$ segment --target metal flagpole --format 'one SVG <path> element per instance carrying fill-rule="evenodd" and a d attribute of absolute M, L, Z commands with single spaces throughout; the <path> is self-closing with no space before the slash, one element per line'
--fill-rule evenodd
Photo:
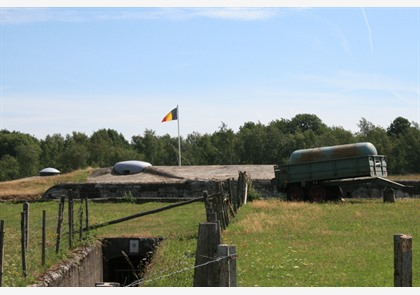
<path fill-rule="evenodd" d="M 177 114 L 178 130 L 178 141 L 179 157 L 179 166 L 181 166 L 181 147 L 180 130 L 180 125 L 179 120 L 180 122 L 179 106 L 177 104 Z"/>

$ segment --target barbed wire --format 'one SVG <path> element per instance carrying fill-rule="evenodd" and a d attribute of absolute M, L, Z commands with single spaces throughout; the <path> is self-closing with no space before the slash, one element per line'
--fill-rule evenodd
<path fill-rule="evenodd" d="M 63 246 L 68 242 L 70 237 L 69 232 L 69 217 L 73 215 L 73 220 L 74 228 L 73 232 L 74 238 L 74 243 L 72 248 L 59 250 L 74 250 L 79 241 L 76 236 L 78 232 L 78 228 L 82 226 L 83 222 L 80 216 L 84 215 L 84 202 L 74 202 L 71 211 L 68 204 L 64 203 L 59 203 L 58 211 L 52 206 L 48 208 L 46 216 L 46 223 L 41 225 L 40 213 L 36 212 L 36 218 L 29 213 L 31 222 L 29 226 L 30 230 L 29 234 L 30 236 L 31 245 L 29 249 L 26 253 L 31 263 L 27 263 L 27 269 L 36 272 L 36 262 L 40 261 L 40 257 L 38 251 L 38 246 L 42 244 L 40 240 L 45 226 L 45 230 L 47 233 L 47 244 L 46 251 L 50 252 L 55 250 L 57 240 L 59 233 L 57 232 L 60 215 L 60 210 L 61 204 L 63 205 L 60 226 L 61 224 L 60 242 Z M 188 262 L 184 255 L 182 260 L 168 268 L 137 280 L 126 286 L 131 286 L 143 284 L 164 279 L 168 277 L 211 264 L 230 257 L 229 256 L 216 258 L 206 257 L 209 261 L 199 265 L 188 267 L 183 266 Z M 5 237 L 4 244 L 9 245 L 14 242 L 15 248 L 17 239 L 22 238 L 22 232 L 20 228 L 21 214 L 19 208 L 15 207 L 13 209 L 16 213 L 7 215 L 6 219 L 12 219 L 13 227 L 9 227 L 5 232 L 12 229 Z M 82 229 L 83 235 L 89 233 L 88 224 Z M 151 223 L 151 228 L 159 225 Z M 120 211 L 126 216 L 127 212 L 123 210 Z M 133 272 L 140 271 L 142 269 L 133 269 Z M 179 267 L 185 267 L 180 270 L 175 270 Z M 19 256 L 13 252 L 13 257 Z M 146 263 L 143 267 L 147 267 Z M 37 220 L 34 224 L 34 220 Z"/>
<path fill-rule="evenodd" d="M 162 276 L 156 277 L 156 279 L 154 275 L 152 275 L 133 282 L 130 284 L 123 287 L 131 287 L 136 286 L 149 282 L 160 280 L 180 273 L 198 268 L 214 263 L 218 262 L 224 259 L 227 259 L 234 256 L 232 255 L 228 255 L 230 256 L 220 256 L 212 259 L 214 259 L 215 260 L 211 260 L 199 265 L 195 265 L 195 266 L 182 269 Z"/>
<path fill-rule="evenodd" d="M 46 239 L 45 252 L 50 253 L 55 252 L 58 234 L 57 229 L 59 217 L 55 208 L 50 207 L 46 210 L 45 222 L 40 210 L 36 209 L 34 216 L 29 208 L 25 228 L 22 230 L 22 214 L 23 210 L 17 206 L 13 206 L 8 214 L 3 215 L 4 220 L 3 243 L 4 256 L 2 261 L 5 268 L 3 274 L 4 282 L 10 280 L 9 276 L 14 277 L 20 274 L 23 280 L 28 276 L 32 276 L 38 271 L 41 264 L 41 252 L 39 246 L 43 246 L 43 242 L 41 239 L 45 229 Z M 72 212 L 68 210 L 63 210 L 63 221 L 61 225 L 62 230 L 60 234 L 60 244 L 64 245 L 63 250 L 68 251 L 73 249 L 64 249 L 68 241 L 68 215 L 73 214 L 79 216 L 81 210 L 81 206 L 74 206 Z M 22 255 L 25 255 L 26 265 L 25 272 L 22 268 L 22 266 L 18 261 L 22 259 Z M 75 233 L 80 226 L 79 219 L 75 215 L 74 222 Z M 21 249 L 22 238 L 24 234 L 27 245 L 25 249 Z M 78 238 L 74 234 L 74 246 L 80 245 Z"/>
<path fill-rule="evenodd" d="M 153 276 L 157 276 L 161 274 L 169 271 L 183 264 L 187 264 L 188 262 L 187 263 L 187 258 L 190 258 L 184 254 L 183 259 L 169 267 L 163 270 L 153 273 Z"/>
<path fill-rule="evenodd" d="M 30 227 L 31 231 L 28 243 L 31 245 L 25 250 L 26 260 L 26 271 L 28 276 L 37 271 L 37 266 L 41 266 L 41 258 L 38 247 L 43 243 L 37 238 L 40 238 L 40 227 Z M 11 272 L 15 275 L 22 272 L 21 264 L 6 261 L 11 259 L 14 260 L 21 258 L 21 254 L 17 253 L 11 253 L 7 250 L 12 244 L 15 248 L 17 240 L 21 241 L 22 235 L 21 229 L 18 227 L 9 228 L 13 230 L 13 234 L 5 234 L 4 246 L 7 254 L 5 258 L 4 265 L 7 267 L 13 266 L 13 269 L 4 272 L 7 278 L 7 273 Z M 57 234 L 56 231 L 56 225 L 48 226 L 47 234 L 50 246 L 45 247 L 47 252 L 55 251 Z M 64 222 L 62 225 L 63 230 L 60 235 L 61 236 L 60 245 L 64 246 L 62 250 L 71 250 L 75 248 L 67 249 L 67 244 L 69 240 L 68 222 Z M 186 259 L 186 255 L 184 259 L 169 268 L 171 270 L 187 262 Z M 79 243 L 78 239 L 74 237 L 74 247 Z M 167 268 L 164 272 L 168 272 Z"/>

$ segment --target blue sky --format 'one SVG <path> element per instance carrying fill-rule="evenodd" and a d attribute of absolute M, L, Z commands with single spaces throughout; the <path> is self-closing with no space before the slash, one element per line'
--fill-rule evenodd
<path fill-rule="evenodd" d="M 146 129 L 153 130 L 159 135 L 177 136 L 177 121 L 161 123 L 162 118 L 179 104 L 180 112 L 180 131 L 183 138 L 192 133 L 214 133 L 224 123 L 236 132 L 247 121 L 267 123 L 277 119 L 290 119 L 301 113 L 315 114 L 328 126 L 340 126 L 353 132 L 358 131 L 359 119 L 363 118 L 386 129 L 396 117 L 401 116 L 413 122 L 419 122 L 419 8 L 393 7 L 269 7 L 232 8 L 200 7 L 140 7 L 124 8 L 50 7 L 16 8 L 5 7 L 0 10 L 1 23 L 0 48 L 0 128 L 28 133 L 42 139 L 55 133 L 65 135 L 75 131 L 90 135 L 96 130 L 110 128 L 122 133 L 129 141 L 133 135 L 143 135 Z"/>

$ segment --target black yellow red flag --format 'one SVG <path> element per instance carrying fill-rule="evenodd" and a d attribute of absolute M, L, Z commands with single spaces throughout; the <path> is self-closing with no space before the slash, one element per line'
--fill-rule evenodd
<path fill-rule="evenodd" d="M 179 119 L 178 118 L 178 111 L 176 107 L 175 109 L 174 109 L 165 116 L 162 120 L 162 122 L 170 121 L 175 120 Z"/>

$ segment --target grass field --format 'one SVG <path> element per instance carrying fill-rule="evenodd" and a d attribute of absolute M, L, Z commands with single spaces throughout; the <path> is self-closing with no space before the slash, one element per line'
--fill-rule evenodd
<path fill-rule="evenodd" d="M 393 287 L 393 235 L 401 233 L 413 235 L 413 256 L 420 252 L 420 248 L 415 241 L 420 232 L 418 221 L 420 210 L 420 200 L 400 200 L 393 204 L 385 204 L 380 200 L 348 200 L 342 204 L 332 204 L 289 203 L 277 200 L 253 201 L 240 209 L 240 213 L 223 234 L 223 242 L 237 247 L 238 256 L 237 263 L 237 272 L 238 285 L 242 287 L 372 287 Z M 174 278 L 165 278 L 159 281 L 150 282 L 149 286 L 188 286 L 185 274 L 180 285 Z M 420 286 L 420 261 L 413 258 L 413 286 Z M 165 257 L 161 257 L 164 261 L 161 266 L 159 260 L 154 271 L 161 271 L 170 264 Z M 192 244 L 189 251 L 195 251 Z M 193 272 L 189 272 L 190 279 Z"/>
<path fill-rule="evenodd" d="M 415 238 L 420 236 L 419 218 L 420 210 L 420 200 L 406 199 L 393 204 L 386 204 L 379 200 L 348 200 L 342 204 L 332 204 L 289 203 L 276 201 L 256 201 L 244 207 L 237 219 L 224 234 L 225 242 L 236 245 L 238 250 L 238 280 L 240 286 L 249 286 L 308 287 L 312 286 L 327 287 L 384 287 L 393 286 L 393 234 L 411 234 L 413 238 L 413 286 L 420 286 L 420 261 L 414 257 L 420 254 L 420 247 Z"/>
<path fill-rule="evenodd" d="M 23 207 L 21 203 L 0 203 L 0 220 L 5 220 L 5 234 L 3 286 L 7 287 L 26 286 L 34 283 L 40 274 L 57 263 L 70 257 L 71 253 L 68 249 L 68 220 L 67 203 L 64 211 L 63 234 L 59 255 L 55 254 L 57 220 L 58 212 L 58 202 L 54 201 L 38 202 L 30 203 L 29 224 L 29 245 L 26 257 L 27 263 L 28 276 L 24 279 L 22 270 L 20 222 L 20 213 Z M 169 249 L 173 252 L 173 247 L 167 247 L 168 243 L 184 250 L 179 257 L 194 250 L 199 222 L 205 221 L 205 209 L 203 203 L 194 203 L 185 206 L 176 208 L 166 211 L 98 229 L 89 233 L 82 241 L 78 241 L 78 234 L 74 234 L 74 241 L 73 245 L 78 246 L 93 242 L 102 237 L 127 237 L 131 236 L 142 237 L 162 237 L 166 240 L 162 244 L 164 249 Z M 98 224 L 137 213 L 163 207 L 168 204 L 158 203 L 135 204 L 131 203 L 99 203 L 89 202 L 89 225 Z M 47 260 L 44 268 L 41 263 L 42 211 L 46 210 L 47 220 Z M 79 228 L 78 213 L 81 205 L 76 202 L 74 208 L 75 228 Z M 188 249 L 182 245 L 186 243 L 192 247 Z M 194 263 L 194 259 L 189 258 L 189 262 Z"/>
<path fill-rule="evenodd" d="M 415 258 L 420 251 L 416 238 L 420 235 L 418 220 L 420 209 L 420 200 L 400 200 L 393 204 L 385 204 L 379 200 L 348 200 L 342 204 L 289 203 L 276 200 L 253 201 L 240 208 L 239 213 L 223 233 L 223 242 L 237 247 L 238 285 L 244 287 L 258 286 L 267 287 L 307 287 L 311 286 L 330 287 L 382 287 L 393 286 L 393 235 L 400 233 L 413 235 L 413 285 L 420 286 L 420 260 Z M 156 254 L 155 261 L 147 276 L 144 286 L 161 286 L 184 287 L 192 286 L 192 282 L 198 224 L 205 220 L 205 212 L 203 203 L 194 203 L 167 211 L 99 229 L 92 233 L 96 237 L 131 236 L 154 237 L 165 237 L 164 241 Z M 48 215 L 49 257 L 48 262 L 50 266 L 69 254 L 64 250 L 56 258 L 54 251 L 57 202 L 46 203 L 31 203 L 30 208 L 30 217 L 34 224 L 31 229 L 28 265 L 31 274 L 26 280 L 22 278 L 19 249 L 20 238 L 19 231 L 19 214 L 22 204 L 0 204 L 1 219 L 6 219 L 6 236 L 4 276 L 4 286 L 25 286 L 35 279 L 37 272 L 44 270 L 40 266 L 40 223 L 42 210 L 46 210 Z M 161 203 L 133 204 L 126 203 L 114 204 L 90 203 L 90 223 L 95 224 L 136 213 L 158 208 L 166 205 Z M 62 240 L 65 249 L 67 240 Z"/>
<path fill-rule="evenodd" d="M 413 286 L 420 287 L 420 259 L 415 258 L 420 254 L 420 243 L 415 242 L 420 235 L 419 219 L 420 211 L 420 199 L 397 199 L 397 203 L 385 203 L 380 199 L 371 200 L 347 199 L 342 203 L 313 204 L 309 203 L 292 203 L 271 199 L 250 202 L 241 208 L 222 236 L 223 242 L 237 247 L 237 278 L 239 287 L 312 287 L 393 287 L 393 236 L 400 233 L 413 235 Z M 205 222 L 205 211 L 203 203 L 194 203 L 185 206 L 98 229 L 90 233 L 87 240 L 82 241 L 79 245 L 92 242 L 101 237 L 139 236 L 144 237 L 164 237 L 147 274 L 143 285 L 149 287 L 190 287 L 193 283 L 196 243 L 199 222 Z M 6 231 L 5 244 L 3 286 L 25 286 L 33 283 L 39 274 L 70 255 L 66 247 L 68 241 L 64 237 L 59 255 L 55 255 L 55 246 L 58 203 L 51 201 L 30 203 L 30 245 L 28 253 L 28 278 L 23 278 L 21 269 L 20 240 L 20 214 L 23 204 L 6 202 L 0 204 L 0 219 L 5 220 Z M 89 202 L 90 225 L 165 206 L 163 203 L 134 204 L 130 203 L 97 203 Z M 47 211 L 47 262 L 45 267 L 41 267 L 40 244 L 42 209 Z M 69 178 L 71 183 L 76 178 L 83 182 L 87 176 L 86 172 L 80 171 Z M 40 191 L 40 183 L 33 186 L 27 185 L 27 194 L 33 194 L 34 187 Z M 1 188 L 10 187 L 9 193 L 13 191 L 13 186 L 8 183 L 0 183 Z M 77 202 L 74 210 L 80 210 Z M 41 185 L 50 187 L 51 183 Z"/>

